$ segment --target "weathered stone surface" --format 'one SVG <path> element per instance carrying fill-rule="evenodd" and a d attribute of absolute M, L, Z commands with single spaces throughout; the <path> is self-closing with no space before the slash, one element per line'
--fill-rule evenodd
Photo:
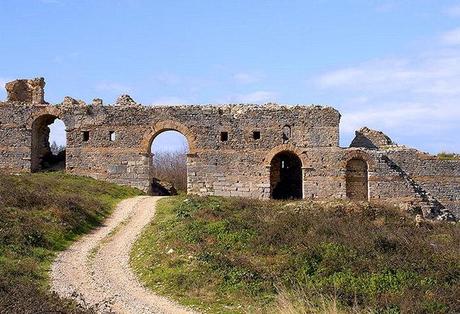
<path fill-rule="evenodd" d="M 395 145 L 384 133 L 364 128 L 357 132 L 357 137 L 350 148 L 339 148 L 339 112 L 333 108 L 317 106 L 241 105 L 140 106 L 128 96 L 119 97 L 117 106 L 103 105 L 102 100 L 96 99 L 91 106 L 67 97 L 61 105 L 45 105 L 41 102 L 8 100 L 0 103 L 0 170 L 8 172 L 40 171 L 50 150 L 48 140 L 48 125 L 58 118 L 65 122 L 67 133 L 65 168 L 67 172 L 137 187 L 145 191 L 151 190 L 153 181 L 151 174 L 152 159 L 150 148 L 153 139 L 163 131 L 176 130 L 187 138 L 190 150 L 187 156 L 187 183 L 188 193 L 207 195 L 238 196 L 266 199 L 274 197 L 275 189 L 281 198 L 297 197 L 319 199 L 335 198 L 391 202 L 396 205 L 407 203 L 426 218 L 452 220 L 451 211 L 460 214 L 460 160 L 443 160 L 407 147 Z M 292 168 L 296 173 L 293 180 Z"/>
<path fill-rule="evenodd" d="M 36 104 L 41 104 L 45 103 L 44 96 L 44 90 L 45 82 L 44 78 L 36 78 L 31 80 L 25 79 L 20 79 L 10 82 L 6 83 L 5 86 L 7 93 L 7 100 L 11 102 L 22 102 Z"/>
<path fill-rule="evenodd" d="M 86 103 L 84 101 L 75 99 L 69 96 L 65 96 L 63 102 L 61 104 L 64 106 L 86 106 Z"/>
<path fill-rule="evenodd" d="M 364 127 L 359 130 L 355 132 L 355 137 L 351 143 L 350 147 L 361 147 L 371 149 L 376 149 L 384 147 L 390 145 L 395 145 L 390 138 L 382 132 L 370 129 L 366 127 Z"/>
<path fill-rule="evenodd" d="M 169 182 L 168 182 L 154 178 L 152 178 L 151 193 L 151 195 L 158 196 L 166 196 L 177 195 L 177 191 L 175 187 Z"/>
<path fill-rule="evenodd" d="M 138 104 L 128 95 L 122 95 L 118 97 L 116 101 L 116 105 L 123 106 L 137 106 Z"/>

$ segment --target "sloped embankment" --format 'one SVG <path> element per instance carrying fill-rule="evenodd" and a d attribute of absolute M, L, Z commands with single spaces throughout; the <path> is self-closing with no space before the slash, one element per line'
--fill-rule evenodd
<path fill-rule="evenodd" d="M 108 216 L 119 201 L 142 193 L 138 190 L 88 178 L 56 173 L 49 173 L 14 175 L 0 175 L 0 312 L 14 313 L 61 312 L 69 313 L 82 311 L 73 302 L 61 299 L 55 294 L 49 293 L 48 271 L 57 251 L 63 250 L 80 235 L 86 233 L 100 224 Z"/>
<path fill-rule="evenodd" d="M 196 306 L 211 313 L 260 312 L 307 313 L 369 311 L 373 310 L 382 313 L 460 313 L 460 224 L 424 222 L 417 228 L 413 217 L 395 208 L 383 205 L 355 204 L 341 201 L 319 202 L 301 201 L 297 202 L 261 201 L 233 198 L 180 196 L 163 199 L 159 202 L 154 222 L 148 226 L 131 253 L 131 264 L 145 284 L 158 293 L 172 297 L 184 304 Z"/>

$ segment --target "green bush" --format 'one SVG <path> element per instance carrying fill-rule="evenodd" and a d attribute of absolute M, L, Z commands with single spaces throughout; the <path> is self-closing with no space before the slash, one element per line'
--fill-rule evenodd
<path fill-rule="evenodd" d="M 451 313 L 460 311 L 460 227 L 445 223 L 432 223 L 417 229 L 413 218 L 396 208 L 380 205 L 357 204 L 341 201 L 319 202 L 300 201 L 296 202 L 260 201 L 232 198 L 182 196 L 161 200 L 154 223 L 149 226 L 135 245 L 132 254 L 132 265 L 146 284 L 154 290 L 177 299 L 181 302 L 212 312 L 265 312 L 276 311 L 281 287 L 283 297 L 300 294 L 309 300 L 292 300 L 296 304 L 317 304 L 316 300 L 333 300 L 342 311 L 369 311 L 379 313 Z"/>

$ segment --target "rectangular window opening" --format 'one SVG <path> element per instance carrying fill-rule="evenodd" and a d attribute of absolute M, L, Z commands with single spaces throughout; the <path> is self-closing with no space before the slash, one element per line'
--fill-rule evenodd
<path fill-rule="evenodd" d="M 89 131 L 83 131 L 82 133 L 84 143 L 85 142 L 89 140 Z"/>
<path fill-rule="evenodd" d="M 109 137 L 110 141 L 114 142 L 116 139 L 116 133 L 113 131 L 109 131 Z"/>
<path fill-rule="evenodd" d="M 259 140 L 261 138 L 261 134 L 260 131 L 253 131 L 253 139 L 255 140 Z"/>
<path fill-rule="evenodd" d="M 228 132 L 221 132 L 220 135 L 220 140 L 223 142 L 228 141 Z"/>

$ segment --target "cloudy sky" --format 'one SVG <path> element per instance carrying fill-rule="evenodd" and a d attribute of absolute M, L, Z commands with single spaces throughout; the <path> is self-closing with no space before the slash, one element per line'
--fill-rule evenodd
<path fill-rule="evenodd" d="M 365 0 L 317 1 L 173 0 L 168 1 L 112 0 L 19 0 L 0 2 L 0 83 L 17 78 L 44 76 L 47 82 L 46 97 L 49 102 L 60 102 L 66 94 L 87 101 L 99 96 L 107 103 L 113 102 L 121 93 L 128 93 L 142 104 L 166 103 L 257 103 L 274 102 L 290 104 L 317 104 L 330 105 L 342 111 L 341 146 L 348 146 L 356 129 L 365 126 L 384 131 L 397 142 L 435 153 L 442 151 L 460 151 L 460 1 L 421 0 L 379 1 Z M 5 91 L 1 89 L 0 98 L 5 99 Z"/>

